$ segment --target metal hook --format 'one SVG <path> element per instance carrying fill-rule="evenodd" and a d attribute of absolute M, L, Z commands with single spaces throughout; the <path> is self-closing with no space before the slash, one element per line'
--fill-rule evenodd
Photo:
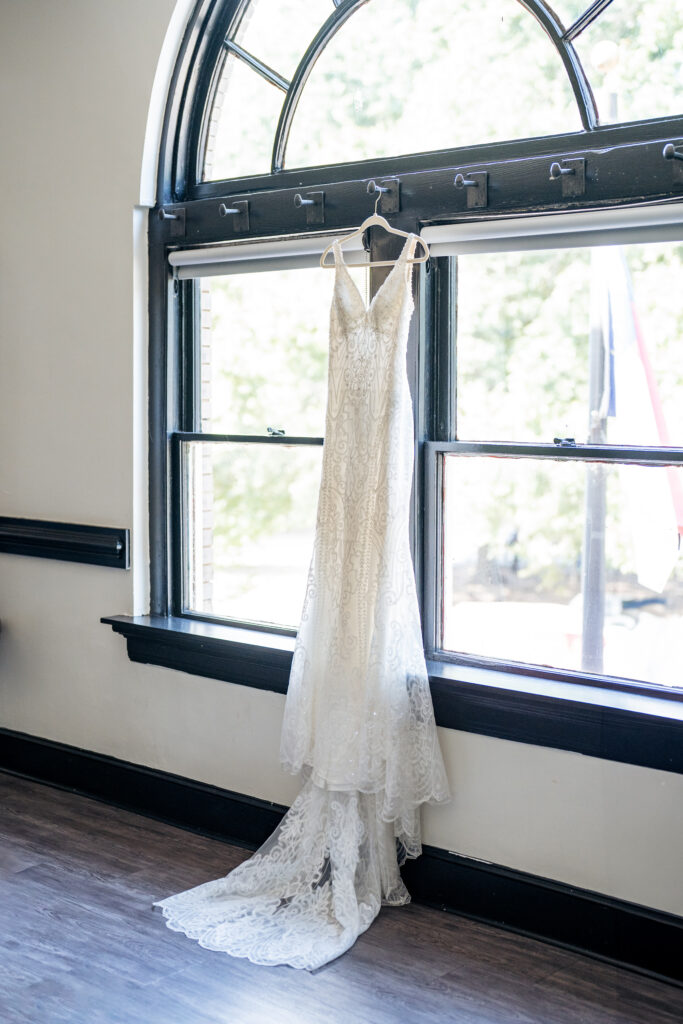
<path fill-rule="evenodd" d="M 369 180 L 367 187 L 367 193 L 372 194 L 377 193 L 377 197 L 375 202 L 374 211 L 375 215 L 378 215 L 379 211 L 379 205 L 383 194 L 387 193 L 390 190 L 388 188 L 377 184 L 374 180 Z"/>
<path fill-rule="evenodd" d="M 249 201 L 246 200 L 242 201 L 233 201 L 230 206 L 225 202 L 220 203 L 218 210 L 220 217 L 230 216 L 234 217 L 231 229 L 236 232 L 244 232 L 249 231 L 250 226 L 249 221 Z"/>
<path fill-rule="evenodd" d="M 470 172 L 466 175 L 460 172 L 456 173 L 453 182 L 456 189 L 461 190 L 466 190 L 466 204 L 468 209 L 486 208 L 488 204 L 488 172 L 484 171 L 480 172 Z"/>
<path fill-rule="evenodd" d="M 170 222 L 164 230 L 168 232 L 172 237 L 183 237 L 185 233 L 186 220 L 184 207 L 177 207 L 174 213 L 161 207 L 158 211 L 158 218 L 161 223 Z"/>
<path fill-rule="evenodd" d="M 294 194 L 294 205 L 297 209 L 305 207 L 307 224 L 315 225 L 325 223 L 325 195 L 324 191 L 313 191 L 308 193 L 305 197 L 300 193 Z"/>
<path fill-rule="evenodd" d="M 665 159 L 670 160 L 678 160 L 683 161 L 683 150 L 677 149 L 673 143 L 669 143 L 664 146 L 662 154 Z"/>
<path fill-rule="evenodd" d="M 586 157 L 578 158 L 564 158 L 561 163 L 557 161 L 551 163 L 549 174 L 549 181 L 561 180 L 561 193 L 564 198 L 572 198 L 583 196 L 586 190 Z"/>
<path fill-rule="evenodd" d="M 549 179 L 554 181 L 559 179 L 564 175 L 574 175 L 576 171 L 575 167 L 563 167 L 557 162 L 553 162 L 550 168 Z"/>
<path fill-rule="evenodd" d="M 400 179 L 395 177 L 384 179 L 383 184 L 379 184 L 374 179 L 369 181 L 366 190 L 368 194 L 376 194 L 377 198 L 375 202 L 375 214 L 378 214 L 380 202 L 382 215 L 386 215 L 400 212 Z"/>

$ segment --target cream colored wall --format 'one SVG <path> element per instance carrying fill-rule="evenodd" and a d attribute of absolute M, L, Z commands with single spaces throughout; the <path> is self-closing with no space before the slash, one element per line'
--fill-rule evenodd
<path fill-rule="evenodd" d="M 0 244 L 0 514 L 133 527 L 135 573 L 0 554 L 0 726 L 79 746 L 278 802 L 290 802 L 297 790 L 296 780 L 281 775 L 277 762 L 282 696 L 127 661 L 124 642 L 98 621 L 101 615 L 142 610 L 145 601 L 144 216 L 138 205 L 150 199 L 150 143 L 146 151 L 146 185 L 140 186 L 146 123 L 155 69 L 174 6 L 172 0 L 0 0 L 0 138 L 2 142 Z M 425 814 L 425 842 L 682 915 L 683 777 L 444 729 L 440 733 L 455 793 L 451 804 Z"/>

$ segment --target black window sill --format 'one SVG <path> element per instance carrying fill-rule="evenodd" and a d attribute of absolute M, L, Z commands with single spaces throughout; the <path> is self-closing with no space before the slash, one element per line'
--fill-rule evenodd
<path fill-rule="evenodd" d="M 510 672 L 430 660 L 428 668 L 437 724 L 442 727 L 580 753 L 609 760 L 683 774 L 683 702 L 664 697 Z M 125 637 L 130 660 L 286 694 L 295 638 L 255 630 L 176 617 L 148 616 L 114 616 L 100 620 Z"/>

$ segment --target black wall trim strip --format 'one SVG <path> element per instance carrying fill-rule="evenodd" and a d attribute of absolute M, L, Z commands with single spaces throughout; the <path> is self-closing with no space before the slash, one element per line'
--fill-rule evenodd
<path fill-rule="evenodd" d="M 129 569 L 129 530 L 125 529 L 73 524 L 61 522 L 5 517 L 0 517 L 0 552 L 100 565 Z"/>
<path fill-rule="evenodd" d="M 583 686 L 564 680 L 544 679 L 429 660 L 430 685 L 437 724 L 442 727 L 551 748 L 566 750 L 614 761 L 683 774 L 683 702 L 639 693 Z M 114 616 L 101 619 L 126 638 L 130 660 L 159 665 L 207 677 L 286 694 L 294 640 L 289 637 L 177 617 L 147 616 L 136 617 Z"/>
<path fill-rule="evenodd" d="M 683 918 L 661 912 L 496 865 L 487 864 L 427 846 L 421 858 L 404 866 L 404 877 L 415 900 L 537 938 L 683 985 Z M 29 735 L 0 728 L 0 769 L 86 795 L 203 834 L 252 848 L 264 841 L 281 819 L 286 808 L 153 769 Z"/>

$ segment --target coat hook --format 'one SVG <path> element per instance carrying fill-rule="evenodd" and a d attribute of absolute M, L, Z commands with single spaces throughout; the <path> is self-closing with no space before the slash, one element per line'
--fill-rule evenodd
<path fill-rule="evenodd" d="M 677 149 L 673 143 L 669 143 L 664 146 L 662 154 L 665 159 L 670 160 L 678 160 L 683 161 L 683 149 Z"/>
<path fill-rule="evenodd" d="M 180 207 L 176 208 L 175 212 L 171 212 L 161 207 L 158 211 L 158 218 L 162 223 L 169 222 L 167 229 L 171 237 L 184 237 L 186 224 L 185 215 L 185 207 Z"/>
<path fill-rule="evenodd" d="M 375 214 L 379 213 L 381 200 L 381 211 L 384 215 L 400 212 L 400 179 L 396 178 L 385 179 L 382 184 L 377 183 L 374 179 L 370 180 L 367 185 L 367 194 L 376 194 L 375 209 Z"/>
<path fill-rule="evenodd" d="M 549 176 L 550 180 L 557 180 L 564 175 L 574 175 L 576 171 L 575 167 L 562 167 L 558 162 L 554 162 L 551 164 Z"/>
<path fill-rule="evenodd" d="M 305 197 L 300 193 L 294 194 L 294 204 L 296 208 L 306 207 L 306 221 L 308 225 L 324 224 L 325 220 L 325 205 L 324 207 L 325 193 L 322 191 L 314 191 L 308 193 Z"/>
<path fill-rule="evenodd" d="M 465 178 L 462 173 L 457 173 L 454 179 L 454 184 L 456 188 L 460 189 L 472 187 L 476 188 L 478 183 L 474 180 Z"/>
<path fill-rule="evenodd" d="M 679 186 L 683 184 L 683 141 L 677 140 L 674 142 L 669 142 L 663 147 L 662 154 L 663 158 L 671 162 L 671 176 L 673 183 Z"/>
<path fill-rule="evenodd" d="M 250 227 L 249 218 L 249 201 L 235 201 L 229 206 L 224 202 L 220 203 L 218 210 L 220 217 L 233 216 L 232 229 L 236 232 L 240 232 L 249 231 Z"/>
<path fill-rule="evenodd" d="M 556 161 L 551 164 L 549 172 L 549 181 L 562 180 L 562 197 L 572 198 L 584 195 L 586 190 L 586 160 L 583 156 L 579 158 L 564 158 L 561 163 Z"/>
<path fill-rule="evenodd" d="M 466 175 L 460 172 L 455 175 L 453 182 L 454 186 L 459 190 L 466 190 L 468 209 L 486 208 L 488 205 L 488 172 L 484 171 L 482 172 L 471 172 Z"/>

